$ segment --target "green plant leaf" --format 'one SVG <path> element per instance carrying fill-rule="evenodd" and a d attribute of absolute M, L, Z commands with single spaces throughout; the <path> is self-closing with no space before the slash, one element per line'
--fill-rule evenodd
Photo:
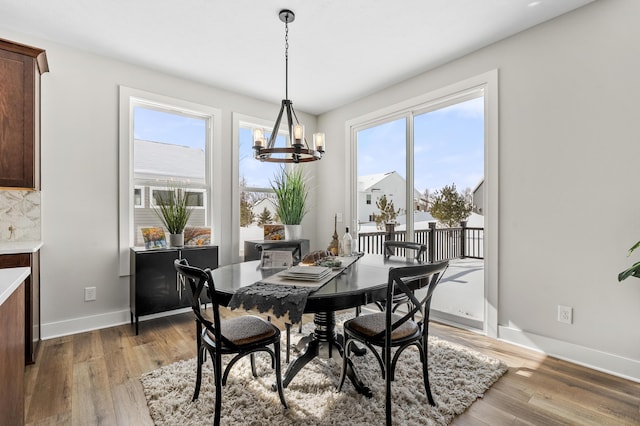
<path fill-rule="evenodd" d="M 635 245 L 630 248 L 628 252 L 628 256 L 631 255 L 632 252 L 639 247 L 640 247 L 640 241 L 638 241 Z"/>
<path fill-rule="evenodd" d="M 160 218 L 170 234 L 179 234 L 183 232 L 191 215 L 192 211 L 188 206 L 187 189 L 178 185 L 173 182 L 168 182 L 169 194 L 166 198 L 161 191 L 157 193 L 157 207 L 153 209 L 159 218 Z"/>
<path fill-rule="evenodd" d="M 271 186 L 275 193 L 277 202 L 276 211 L 277 215 L 283 224 L 300 224 L 307 211 L 306 207 L 307 193 L 306 183 L 301 169 L 297 168 L 288 169 L 282 167 L 271 182 Z"/>
<path fill-rule="evenodd" d="M 622 272 L 618 274 L 618 281 L 622 281 L 631 276 L 635 277 L 640 278 L 640 262 L 636 262 L 634 265 Z"/>

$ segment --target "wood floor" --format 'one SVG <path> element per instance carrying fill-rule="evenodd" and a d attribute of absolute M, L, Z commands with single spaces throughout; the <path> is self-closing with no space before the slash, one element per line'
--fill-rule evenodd
<path fill-rule="evenodd" d="M 38 363 L 26 368 L 25 421 L 29 425 L 152 425 L 139 379 L 141 374 L 182 359 L 195 357 L 193 316 L 188 313 L 141 322 L 138 337 L 131 326 L 126 325 L 43 341 L 38 354 Z M 640 425 L 640 384 L 598 372 L 467 331 L 432 323 L 431 332 L 438 337 L 458 343 L 503 360 L 509 365 L 509 371 L 480 399 L 453 422 L 457 425 Z"/>

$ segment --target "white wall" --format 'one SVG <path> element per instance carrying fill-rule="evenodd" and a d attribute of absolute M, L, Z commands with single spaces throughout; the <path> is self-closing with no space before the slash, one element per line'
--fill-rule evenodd
<path fill-rule="evenodd" d="M 625 257 L 627 249 L 640 238 L 640 198 L 637 194 L 640 141 L 637 104 L 640 97 L 640 28 L 637 24 L 640 8 L 638 0 L 610 0 L 595 2 L 566 15 L 319 117 L 318 127 L 324 129 L 331 146 L 319 171 L 319 180 L 347 181 L 345 122 L 383 108 L 496 68 L 499 72 L 499 251 L 498 284 L 500 337 L 640 381 L 640 280 L 632 279 L 618 284 L 616 274 L 638 259 Z M 334 212 L 347 212 L 344 185 L 328 185 L 319 189 L 318 198 L 328 200 L 318 211 L 318 232 L 330 233 Z M 557 304 L 574 307 L 574 323 L 569 325 L 556 322 Z"/>
<path fill-rule="evenodd" d="M 638 0 L 597 1 L 571 13 L 319 117 L 317 127 L 327 133 L 328 149 L 323 160 L 306 168 L 316 181 L 311 213 L 305 218 L 304 237 L 313 240 L 312 249 L 325 248 L 331 239 L 335 212 L 346 214 L 345 184 L 349 175 L 345 157 L 345 121 L 496 68 L 500 69 L 499 236 L 499 313 L 501 337 L 640 380 L 640 283 L 633 278 L 619 285 L 615 275 L 634 261 L 625 257 L 626 251 L 640 236 L 640 198 L 636 196 L 640 150 L 637 100 L 640 96 L 640 30 L 636 23 L 640 8 Z M 118 84 L 221 108 L 224 168 L 218 175 L 231 182 L 231 111 L 273 120 L 280 107 L 75 50 L 44 40 L 0 29 L 0 37 L 47 49 L 51 72 L 43 76 L 42 133 L 42 316 L 44 337 L 128 321 L 128 278 L 118 277 L 117 218 Z M 574 306 L 575 314 L 572 326 L 555 322 L 557 304 Z M 229 260 L 230 229 L 224 229 L 213 239 L 220 244 L 223 264 Z M 85 304 L 82 288 L 96 285 L 98 301 Z M 222 206 L 222 223 L 231 223 L 230 204 Z M 308 128 L 316 125 L 312 116 L 303 118 Z"/>
<path fill-rule="evenodd" d="M 232 167 L 232 112 L 238 112 L 273 122 L 281 104 L 264 102 L 205 86 L 63 46 L 50 41 L 0 29 L 0 37 L 46 49 L 51 72 L 42 76 L 42 232 L 41 269 L 42 331 L 45 338 L 129 321 L 129 279 L 118 274 L 118 86 L 123 85 L 222 109 L 222 139 L 214 143 L 222 143 L 223 169 L 214 172 L 214 187 L 222 188 L 222 205 L 215 208 L 219 211 L 218 223 L 231 223 L 231 193 L 229 183 L 237 169 Z M 222 264 L 231 262 L 231 226 L 214 229 L 214 242 L 220 245 L 220 260 Z M 85 303 L 83 288 L 94 285 L 97 289 L 97 301 Z M 315 131 L 316 117 L 298 112 L 310 133 Z M 303 227 L 303 237 L 315 239 L 314 226 Z M 305 218 L 304 224 L 315 224 L 315 214 L 312 210 Z M 309 198 L 315 205 L 315 193 Z"/>

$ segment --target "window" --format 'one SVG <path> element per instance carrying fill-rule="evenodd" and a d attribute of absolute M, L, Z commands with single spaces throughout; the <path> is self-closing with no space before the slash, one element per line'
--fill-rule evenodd
<path fill-rule="evenodd" d="M 352 163 L 349 213 L 352 226 L 357 227 L 362 250 L 367 251 L 367 233 L 383 232 L 375 221 L 381 212 L 375 203 L 383 199 L 393 204 L 393 211 L 397 214 L 395 231 L 404 233 L 405 239 L 421 242 L 419 235 L 430 221 L 434 221 L 429 212 L 429 201 L 434 192 L 452 184 L 469 202 L 483 206 L 474 211 L 477 220 L 473 225 L 468 221 L 467 226 L 485 228 L 481 243 L 484 248 L 482 275 L 484 288 L 466 288 L 458 283 L 452 283 L 440 293 L 439 302 L 432 305 L 432 309 L 442 312 L 445 319 L 474 327 L 483 326 L 488 335 L 495 337 L 497 330 L 497 266 L 498 262 L 497 219 L 497 172 L 498 168 L 497 113 L 497 69 L 370 114 L 346 123 L 352 139 L 347 155 Z M 368 203 L 367 193 L 371 194 L 372 204 Z M 461 304 L 461 297 L 464 293 L 468 296 Z"/>
<path fill-rule="evenodd" d="M 162 222 L 155 211 L 158 192 L 176 186 L 185 187 L 188 192 L 188 203 L 193 210 L 188 225 L 212 227 L 215 222 L 212 207 L 214 162 L 219 163 L 213 152 L 214 122 L 219 121 L 220 112 L 210 107 L 121 86 L 120 91 L 120 164 L 119 205 L 120 227 L 119 245 L 120 249 L 120 275 L 129 275 L 129 247 L 143 245 L 140 228 L 162 226 Z"/>
<path fill-rule="evenodd" d="M 196 209 L 206 209 L 205 199 L 206 195 L 206 190 L 190 189 L 186 191 L 186 202 L 188 207 Z M 151 205 L 155 207 L 159 205 L 159 199 L 167 200 L 173 197 L 174 191 L 169 188 L 159 188 L 151 187 Z"/>
<path fill-rule="evenodd" d="M 270 182 L 283 165 L 278 163 L 262 162 L 255 159 L 253 149 L 253 129 L 257 127 L 264 128 L 269 127 L 258 121 L 244 116 L 244 120 L 237 120 L 237 127 L 239 144 L 238 163 L 239 161 L 238 174 L 240 192 L 239 197 L 239 244 L 238 255 L 241 261 L 244 256 L 244 241 L 264 239 L 264 231 L 261 225 L 271 223 L 278 223 L 274 200 L 275 196 Z M 284 145 L 286 137 L 284 133 L 278 135 L 276 144 Z M 270 134 L 267 130 L 264 137 L 269 138 Z"/>
<path fill-rule="evenodd" d="M 364 201 L 357 204 L 358 225 L 360 232 L 375 232 L 383 229 L 383 224 L 375 221 L 375 217 L 382 213 L 378 204 L 382 202 L 386 204 L 389 212 L 393 212 L 396 221 L 402 225 L 395 229 L 410 231 L 428 228 L 428 222 L 435 220 L 427 213 L 429 197 L 446 186 L 454 184 L 459 192 L 471 193 L 471 189 L 477 187 L 484 177 L 484 97 L 480 88 L 463 96 L 444 101 L 419 105 L 406 112 L 401 117 L 380 120 L 356 130 L 358 200 Z"/>
<path fill-rule="evenodd" d="M 134 207 L 137 208 L 144 208 L 145 206 L 145 192 L 144 187 L 140 186 L 134 186 Z"/>

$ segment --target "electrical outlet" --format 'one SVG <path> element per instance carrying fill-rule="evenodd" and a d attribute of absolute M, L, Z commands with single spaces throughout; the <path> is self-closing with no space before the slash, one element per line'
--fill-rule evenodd
<path fill-rule="evenodd" d="M 84 288 L 84 298 L 85 302 L 90 301 L 95 301 L 96 299 L 96 287 L 88 287 Z"/>
<path fill-rule="evenodd" d="M 562 323 L 571 324 L 572 324 L 572 317 L 573 311 L 572 313 L 573 308 L 568 306 L 558 305 L 557 320 Z"/>
<path fill-rule="evenodd" d="M 342 212 L 337 212 L 336 214 L 336 218 L 337 222 L 341 222 L 343 221 L 343 217 Z"/>

